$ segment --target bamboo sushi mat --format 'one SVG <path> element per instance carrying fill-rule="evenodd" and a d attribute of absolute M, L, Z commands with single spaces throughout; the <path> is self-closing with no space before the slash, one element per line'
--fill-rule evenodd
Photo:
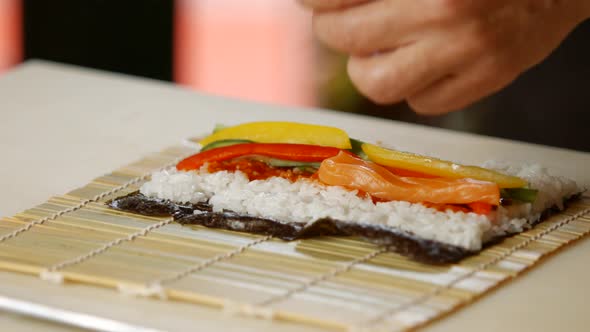
<path fill-rule="evenodd" d="M 458 308 L 536 264 L 545 256 L 590 232 L 590 198 L 585 198 L 571 205 L 566 211 L 543 222 L 531 230 L 512 237 L 456 264 L 441 266 L 423 265 L 354 238 L 328 237 L 287 242 L 270 237 L 190 226 L 179 226 L 170 218 L 146 217 L 109 209 L 103 203 L 108 200 L 137 190 L 152 171 L 172 166 L 178 159 L 195 152 L 188 147 L 178 146 L 153 155 L 94 180 L 90 184 L 9 218 L 3 218 L 0 224 L 0 269 L 35 275 L 46 281 L 82 283 L 112 288 L 139 296 L 148 296 L 167 301 L 174 300 L 215 307 L 233 314 L 263 319 L 276 319 L 338 330 L 405 330 L 420 326 Z"/>

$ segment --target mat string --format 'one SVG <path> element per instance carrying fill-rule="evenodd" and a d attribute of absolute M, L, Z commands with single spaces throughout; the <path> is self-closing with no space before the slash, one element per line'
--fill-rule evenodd
<path fill-rule="evenodd" d="M 267 306 L 272 304 L 278 302 L 282 301 L 298 293 L 303 292 L 315 285 L 319 283 L 327 280 L 337 276 L 350 270 L 355 266 L 366 262 L 374 258 L 379 255 L 388 251 L 386 247 L 382 247 L 362 257 L 357 258 L 349 262 L 342 266 L 336 268 L 324 274 L 314 278 L 308 281 L 296 288 L 290 290 L 282 294 L 275 297 L 272 297 L 257 304 L 259 306 Z"/>
<path fill-rule="evenodd" d="M 37 225 L 41 225 L 48 221 L 52 221 L 64 215 L 78 210 L 84 207 L 90 203 L 96 202 L 108 196 L 116 193 L 142 181 L 146 180 L 150 176 L 152 172 L 150 172 L 112 189 L 97 195 L 89 199 L 82 200 L 81 202 L 76 205 L 57 212 L 49 216 L 28 222 L 26 225 L 0 237 L 0 243 L 7 240 L 15 237 L 22 233 L 27 231 Z M 179 158 L 175 158 L 173 162 L 167 164 L 156 171 L 162 171 L 170 168 L 175 165 L 185 157 L 181 157 Z"/>
<path fill-rule="evenodd" d="M 375 326 L 387 318 L 407 309 L 425 302 L 456 285 L 460 282 L 473 276 L 477 273 L 485 270 L 489 267 L 498 263 L 509 256 L 533 242 L 565 225 L 590 213 L 590 208 L 588 208 L 560 221 L 543 231 L 514 246 L 503 254 L 487 262 L 481 264 L 471 271 L 458 277 L 447 284 L 436 287 L 436 288 L 420 297 L 401 305 L 385 311 L 381 313 L 361 324 L 358 329 L 362 330 L 364 326 Z"/>
<path fill-rule="evenodd" d="M 163 284 L 171 283 L 182 279 L 193 273 L 200 271 L 218 262 L 229 259 L 237 255 L 242 253 L 249 248 L 272 239 L 272 236 L 265 236 L 265 237 L 255 240 L 226 253 L 218 255 L 194 266 L 190 267 L 171 276 L 158 279 L 148 282 L 140 289 L 162 289 Z M 296 288 L 288 291 L 278 296 L 266 300 L 260 303 L 248 306 L 253 308 L 266 306 L 286 299 L 295 294 L 306 290 L 316 284 L 329 279 L 335 277 L 352 269 L 355 265 L 363 263 L 372 259 L 378 255 L 387 251 L 387 248 L 381 248 L 361 257 L 356 259 L 323 275 L 316 277 Z M 146 292 L 140 291 L 137 295 L 142 295 Z M 313 225 L 313 222 L 305 226 Z M 152 294 L 150 292 L 145 294 Z"/>
<path fill-rule="evenodd" d="M 125 237 L 119 238 L 107 243 L 102 246 L 87 253 L 77 257 L 54 265 L 48 268 L 40 273 L 55 272 L 61 270 L 69 266 L 75 265 L 83 262 L 93 257 L 103 253 L 109 249 L 125 242 L 130 242 L 141 236 L 146 236 L 150 232 L 156 229 L 160 228 L 173 222 L 175 218 L 171 217 L 166 219 L 142 229 Z"/>
<path fill-rule="evenodd" d="M 156 297 L 162 299 L 167 299 L 165 287 L 164 289 L 164 284 L 171 283 L 182 279 L 193 273 L 197 272 L 210 266 L 218 262 L 229 259 L 237 255 L 242 253 L 249 248 L 264 242 L 268 241 L 274 237 L 270 236 L 266 236 L 241 246 L 229 252 L 215 256 L 196 265 L 188 268 L 168 277 L 161 278 L 150 281 L 138 286 L 132 286 L 121 284 L 118 287 L 119 291 L 129 295 L 148 297 Z"/>
<path fill-rule="evenodd" d="M 497 263 L 531 243 L 569 223 L 590 213 L 590 207 L 560 221 L 543 231 L 511 248 L 502 255 L 480 265 L 471 271 L 460 276 L 443 286 L 438 287 L 416 299 L 381 313 L 354 328 L 362 330 L 365 326 L 374 326 L 389 317 L 426 301 L 461 282 Z M 218 255 L 194 266 L 190 267 L 171 276 L 158 279 L 146 283 L 141 287 L 119 287 L 127 293 L 144 296 L 153 296 L 158 295 L 162 300 L 166 298 L 163 284 L 170 283 L 180 280 L 189 275 L 204 269 L 218 262 L 229 259 L 242 253 L 249 248 L 272 239 L 272 236 L 265 236 L 226 253 Z M 174 222 L 174 218 L 168 218 L 138 231 L 128 236 L 116 239 L 98 248 L 78 257 L 56 264 L 44 270 L 40 274 L 41 279 L 57 282 L 63 281 L 63 277 L 58 271 L 66 267 L 81 263 L 89 259 L 105 252 L 109 249 L 122 243 L 132 241 L 141 236 L 145 236 L 154 230 Z M 364 256 L 355 259 L 322 275 L 318 276 L 299 286 L 284 293 L 255 304 L 241 303 L 244 308 L 264 310 L 263 308 L 284 300 L 298 293 L 303 292 L 317 284 L 347 272 L 357 265 L 366 262 L 387 251 L 387 248 L 382 247 Z M 233 310 L 245 316 L 253 310 Z M 234 308 L 242 307 L 232 301 Z"/>
<path fill-rule="evenodd" d="M 171 276 L 158 279 L 147 283 L 148 286 L 156 285 L 160 285 L 180 280 L 185 277 L 193 273 L 197 272 L 214 264 L 220 261 L 224 260 L 229 259 L 237 255 L 242 253 L 249 248 L 257 245 L 264 242 L 268 241 L 274 237 L 269 235 L 248 243 L 233 250 L 229 252 L 223 254 L 217 255 L 212 258 L 208 259 L 203 262 L 179 272 Z"/>
<path fill-rule="evenodd" d="M 547 224 L 548 228 L 523 239 L 521 243 L 513 246 L 506 245 L 507 252 L 502 251 L 499 256 L 469 268 L 468 272 L 460 272 L 463 274 L 449 276 L 445 284 L 429 290 L 413 300 L 406 299 L 395 307 L 390 303 L 385 303 L 374 316 L 354 319 L 359 323 L 350 327 L 359 331 L 374 330 L 379 327 L 392 327 L 384 323 L 397 323 L 391 318 L 398 318 L 397 314 L 403 314 L 432 299 L 447 296 L 446 292 L 460 283 L 473 277 L 478 277 L 477 273 L 484 271 L 505 260 L 510 261 L 510 255 L 519 256 L 525 250 L 520 250 L 538 241 L 544 241 L 551 237 L 550 233 L 558 230 L 571 222 L 577 219 L 588 220 L 586 216 L 590 213 L 590 208 L 585 205 L 583 211 L 572 214 L 565 211 L 564 219 Z M 312 292 L 318 284 L 346 273 L 359 264 L 365 263 L 387 251 L 385 248 L 376 248 L 361 257 L 338 263 L 337 267 L 325 272 L 315 273 L 305 281 L 290 289 L 289 287 L 281 288 L 281 293 L 275 294 L 260 302 L 252 303 L 233 301 L 230 293 L 223 300 L 223 310 L 229 313 L 267 319 L 275 318 L 275 313 L 280 314 L 284 313 L 282 307 L 273 305 L 303 292 Z M 157 278 L 145 283 L 130 282 L 125 285 L 125 279 L 120 279 L 113 285 L 123 292 L 140 296 L 179 299 L 174 293 L 175 288 L 170 285 L 165 289 L 163 285 L 178 281 L 192 274 L 210 267 L 215 264 L 235 257 L 259 244 L 272 240 L 272 235 L 253 239 L 248 237 L 246 242 L 237 243 L 235 249 L 204 260 L 196 264 L 193 262 L 176 273 L 172 272 L 171 275 L 161 274 L 161 270 L 157 271 Z M 39 275 L 41 279 L 61 282 L 67 274 L 59 272 L 68 267 L 82 263 L 105 252 L 114 247 L 137 239 L 173 222 L 172 217 L 153 223 L 153 217 L 148 226 L 130 234 L 111 241 L 93 250 L 83 249 L 86 253 L 77 253 L 75 258 L 67 259 L 44 269 Z M 32 221 L 20 228 L 0 237 L 0 242 L 7 240 L 29 230 L 35 226 L 54 220 L 65 214 L 79 210 L 91 203 L 100 201 L 106 197 L 148 178 L 148 173 L 101 194 L 80 201 L 76 205 L 54 213 L 44 218 Z M 164 158 L 158 158 L 157 163 L 164 163 L 173 156 L 169 154 Z M 194 303 L 206 304 L 211 303 L 202 299 L 190 299 Z M 165 170 L 183 158 L 180 158 L 158 170 Z M 530 267 L 544 254 L 540 253 L 538 257 L 531 258 Z M 126 178 L 142 173 L 141 171 L 131 172 Z M 74 273 L 69 280 L 80 281 Z M 66 252 L 65 258 L 72 254 Z M 477 295 L 485 293 L 478 290 Z M 284 315 L 276 318 L 285 319 Z M 583 197 L 589 197 L 586 192 Z M 586 229 L 582 234 L 588 234 Z M 561 244 L 567 244 L 571 239 Z M 287 320 L 297 320 L 291 317 Z M 148 169 L 155 166 L 141 168 Z M 305 227 L 312 226 L 308 223 Z M 360 253 L 355 252 L 355 257 Z"/>
<path fill-rule="evenodd" d="M 157 295 L 157 297 L 163 298 L 164 289 L 162 285 L 178 281 L 192 274 L 202 270 L 218 262 L 229 259 L 237 255 L 242 253 L 246 250 L 261 243 L 271 240 L 274 237 L 269 235 L 246 244 L 226 253 L 217 255 L 198 264 L 190 267 L 173 275 L 150 281 L 139 287 L 131 287 L 123 286 L 124 292 L 128 294 L 133 294 L 141 296 L 150 296 Z M 304 227 L 304 229 L 312 226 L 318 220 L 314 220 L 307 223 Z M 157 291 L 150 291 L 152 290 L 159 290 Z"/>

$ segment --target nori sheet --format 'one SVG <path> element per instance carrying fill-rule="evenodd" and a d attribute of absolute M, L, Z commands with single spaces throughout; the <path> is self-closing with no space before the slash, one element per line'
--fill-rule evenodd
<path fill-rule="evenodd" d="M 170 201 L 152 198 L 146 196 L 138 192 L 133 193 L 108 201 L 107 205 L 115 209 L 150 216 L 174 216 L 175 220 L 181 224 L 191 224 L 242 232 L 268 235 L 288 241 L 323 236 L 354 236 L 385 247 L 389 250 L 400 254 L 420 262 L 431 264 L 443 264 L 455 262 L 474 253 L 463 248 L 435 241 L 420 238 L 412 233 L 376 225 L 353 223 L 327 218 L 318 220 L 306 227 L 306 223 L 284 222 L 269 219 L 240 215 L 232 211 L 214 212 L 208 203 L 188 204 L 178 204 Z"/>

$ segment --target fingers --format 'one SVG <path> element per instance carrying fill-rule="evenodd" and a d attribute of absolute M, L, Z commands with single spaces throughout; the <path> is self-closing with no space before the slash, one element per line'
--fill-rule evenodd
<path fill-rule="evenodd" d="M 376 0 L 299 0 L 299 3 L 306 7 L 310 8 L 314 10 L 322 11 L 331 10 L 335 10 L 344 8 Z"/>
<path fill-rule="evenodd" d="M 466 47 L 460 36 L 454 36 L 453 43 L 449 43 L 449 39 L 439 34 L 433 34 L 429 37 L 394 50 L 367 57 L 350 57 L 348 65 L 348 72 L 351 79 L 359 91 L 375 102 L 381 104 L 395 103 L 403 100 L 410 96 L 415 94 L 447 76 L 460 70 L 464 65 L 465 59 L 476 58 L 481 55 L 481 50 L 477 47 Z"/>
<path fill-rule="evenodd" d="M 351 79 L 361 93 L 378 103 L 393 103 L 406 99 L 417 112 L 425 114 L 439 114 L 460 108 L 500 89 L 513 80 L 524 67 L 515 64 L 520 52 L 515 52 L 521 45 L 511 42 L 513 34 L 519 36 L 528 15 L 516 15 L 523 12 L 523 3 L 506 0 L 488 1 L 480 0 L 299 0 L 314 10 L 314 29 L 318 39 L 332 48 L 350 55 L 348 69 Z M 514 60 L 500 64 L 496 61 L 500 57 Z"/>
<path fill-rule="evenodd" d="M 449 76 L 410 96 L 407 100 L 409 105 L 418 113 L 426 115 L 437 115 L 461 109 L 484 97 L 496 92 L 510 83 L 518 76 L 519 70 L 510 70 L 510 65 L 500 65 L 497 60 L 489 58 L 480 61 L 469 67 L 464 71 L 456 75 Z"/>
<path fill-rule="evenodd" d="M 413 38 L 416 25 L 422 20 L 416 17 L 422 12 L 419 8 L 415 8 L 420 1 L 416 0 L 380 0 L 378 1 L 371 1 L 343 10 L 316 13 L 313 20 L 315 33 L 319 40 L 328 46 L 342 52 L 353 55 L 368 55 L 379 51 L 392 49 L 409 42 Z"/>

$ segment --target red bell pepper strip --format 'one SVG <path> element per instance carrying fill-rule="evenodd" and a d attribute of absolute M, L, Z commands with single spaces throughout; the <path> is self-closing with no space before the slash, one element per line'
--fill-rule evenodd
<path fill-rule="evenodd" d="M 487 214 L 491 213 L 493 205 L 483 202 L 473 202 L 468 204 L 468 206 L 471 210 L 473 212 L 477 214 L 487 215 Z"/>
<path fill-rule="evenodd" d="M 177 164 L 176 169 L 185 171 L 198 169 L 203 165 L 208 162 L 222 161 L 249 155 L 260 155 L 285 160 L 307 162 L 320 162 L 328 158 L 336 156 L 342 150 L 338 148 L 303 144 L 273 143 L 247 143 L 220 147 L 205 151 L 186 158 Z"/>

